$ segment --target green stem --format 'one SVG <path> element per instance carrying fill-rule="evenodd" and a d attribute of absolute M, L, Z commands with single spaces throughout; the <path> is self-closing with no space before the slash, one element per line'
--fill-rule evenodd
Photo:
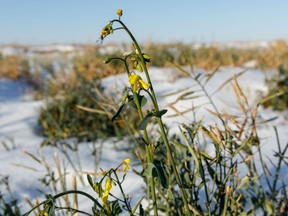
<path fill-rule="evenodd" d="M 77 212 L 77 216 L 79 212 L 82 216 L 83 215 L 93 216 L 93 215 L 83 211 L 69 207 L 57 207 L 58 210 L 67 210 L 68 212 L 72 212 L 72 215 L 76 215 Z"/>
<path fill-rule="evenodd" d="M 101 209 L 103 209 L 103 208 L 99 202 L 92 196 L 89 194 L 82 191 L 74 190 L 68 190 L 70 191 L 63 192 L 58 194 L 54 196 L 53 195 L 53 199 L 55 199 L 55 200 L 63 196 L 66 196 L 68 194 L 80 194 L 84 196 L 85 196 L 91 200 Z M 26 213 L 25 212 L 24 216 L 27 216 L 37 208 L 42 205 L 47 203 L 51 200 L 46 200 L 42 202 L 36 206 Z"/>
<path fill-rule="evenodd" d="M 271 194 L 273 194 L 273 196 L 272 198 L 276 201 L 277 190 L 276 189 L 281 167 L 281 164 L 284 159 L 284 156 L 288 148 L 288 143 L 285 147 L 283 151 L 281 149 L 279 137 L 279 135 L 276 127 L 274 127 L 275 132 L 277 141 L 278 149 L 278 155 L 279 157 L 277 165 L 276 172 L 273 178 L 274 178 L 273 181 L 274 181 L 273 184 Z"/>
<path fill-rule="evenodd" d="M 151 193 L 153 203 L 154 215 L 157 216 L 158 216 L 158 211 L 155 186 L 154 178 L 152 176 L 149 180 L 148 178 L 149 185 L 147 186 L 150 187 Z M 149 139 L 148 134 L 146 129 L 144 129 L 143 134 L 145 142 L 145 148 L 147 160 L 148 163 L 153 163 L 153 159 L 150 152 L 149 146 Z M 140 121 L 142 121 L 144 117 L 140 103 L 138 96 L 135 91 L 134 93 L 133 91 L 133 97 L 137 108 Z M 129 75 L 129 68 L 125 57 L 125 61 L 124 59 L 120 59 L 124 62 L 125 67 L 127 71 L 128 77 Z M 149 193 L 148 196 L 149 198 Z"/>
<path fill-rule="evenodd" d="M 155 216 L 158 216 L 158 211 L 156 195 L 155 185 L 154 178 L 152 177 L 149 179 L 148 179 L 151 190 L 151 194 L 153 203 L 153 207 Z M 144 129 L 143 134 L 145 142 L 145 146 L 147 161 L 149 163 L 153 163 L 153 160 L 150 152 L 149 145 L 149 139 L 148 134 L 146 129 Z M 139 100 L 138 96 L 135 91 L 134 93 L 133 91 L 133 97 L 134 95 L 135 102 L 139 115 L 141 121 L 142 121 L 144 117 L 143 115 L 141 106 Z"/>
<path fill-rule="evenodd" d="M 168 161 L 171 165 L 176 177 L 176 180 L 179 186 L 181 195 L 186 209 L 184 210 L 186 211 L 188 215 L 190 215 L 189 210 L 188 201 L 188 197 L 185 190 L 184 189 L 183 184 L 177 169 L 176 166 L 175 162 L 173 159 L 171 148 L 164 127 L 161 117 L 159 118 L 157 118 L 157 119 L 165 145 L 168 157 Z M 159 111 L 159 107 L 157 102 L 156 97 L 150 77 L 141 49 L 137 41 L 133 35 L 123 22 L 119 20 L 114 20 L 110 22 L 118 22 L 124 29 L 125 30 L 132 40 L 139 54 L 139 57 L 141 61 L 146 77 L 147 81 L 148 82 L 150 86 L 150 90 L 154 107 L 156 111 Z"/>
<path fill-rule="evenodd" d="M 222 211 L 221 216 L 226 216 L 227 214 L 228 202 L 229 194 L 230 193 L 226 192 L 225 198 L 223 211 L 222 210 L 220 211 L 221 213 Z"/>
<path fill-rule="evenodd" d="M 114 171 L 113 169 L 114 176 L 115 176 L 119 187 L 122 195 L 124 199 L 124 202 L 128 211 L 130 215 L 131 216 L 133 216 L 132 210 L 129 204 L 127 203 L 127 199 L 122 187 L 121 183 L 118 176 L 115 169 Z"/>

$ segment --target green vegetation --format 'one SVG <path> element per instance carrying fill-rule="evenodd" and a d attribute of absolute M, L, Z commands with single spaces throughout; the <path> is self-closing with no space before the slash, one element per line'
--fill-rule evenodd
<path fill-rule="evenodd" d="M 78 82 L 71 86 L 67 86 L 63 85 L 61 89 L 59 87 L 57 91 L 62 92 L 61 97 L 58 93 L 54 98 L 49 98 L 46 103 L 46 106 L 42 108 L 40 112 L 39 121 L 43 129 L 43 134 L 50 139 L 55 140 L 70 138 L 77 138 L 81 141 L 86 140 L 90 141 L 111 136 L 116 136 L 117 133 L 120 133 L 120 127 L 112 123 L 107 115 L 100 114 L 95 112 L 94 113 L 83 110 L 82 107 L 97 110 L 101 109 L 98 104 L 101 102 L 97 92 L 102 90 L 96 80 L 92 83 L 78 76 Z"/>
<path fill-rule="evenodd" d="M 0 78 L 6 78 L 12 80 L 19 80 L 19 79 L 27 77 L 29 70 L 28 62 L 24 59 L 20 58 L 20 57 L 15 55 L 9 56 L 3 56 L 0 52 Z"/>
<path fill-rule="evenodd" d="M 262 151 L 262 141 L 257 132 L 258 119 L 257 114 L 260 105 L 270 106 L 278 110 L 286 110 L 288 106 L 288 70 L 287 61 L 288 45 L 282 41 L 277 41 L 272 47 L 247 49 L 207 47 L 193 48 L 184 44 L 154 44 L 140 45 L 122 20 L 123 10 L 117 10 L 119 18 L 111 21 L 101 31 L 101 40 L 119 30 L 126 32 L 131 39 L 133 51 L 122 54 L 120 49 L 111 55 L 102 53 L 97 45 L 88 47 L 83 55 L 74 57 L 71 61 L 73 66 L 70 72 L 57 74 L 50 62 L 40 62 L 52 79 L 42 79 L 39 73 L 30 74 L 28 62 L 17 57 L 8 57 L 0 56 L 0 75 L 15 80 L 23 77 L 37 86 L 38 97 L 46 99 L 46 104 L 40 111 L 39 122 L 42 127 L 41 133 L 47 137 L 42 146 L 50 144 L 59 149 L 65 156 L 76 173 L 81 167 L 81 159 L 77 151 L 82 141 L 92 141 L 109 137 L 129 137 L 127 148 L 131 146 L 131 153 L 139 162 L 142 172 L 138 173 L 146 184 L 144 189 L 147 193 L 132 205 L 132 198 L 127 195 L 122 185 L 126 178 L 126 171 L 131 168 L 130 157 L 120 162 L 118 167 L 105 170 L 97 170 L 93 173 L 84 173 L 87 180 L 79 173 L 74 177 L 72 190 L 67 190 L 66 167 L 60 165 L 59 158 L 55 156 L 56 171 L 50 168 L 44 156 L 39 157 L 26 152 L 28 156 L 43 166 L 47 173 L 40 181 L 55 195 L 48 195 L 44 201 L 34 203 L 27 201 L 32 209 L 24 215 L 37 215 L 50 216 L 58 214 L 69 215 L 118 215 L 122 213 L 129 215 L 236 215 L 247 216 L 256 214 L 271 215 L 286 215 L 288 203 L 287 183 L 282 179 L 280 170 L 287 164 L 288 143 L 283 149 L 280 144 L 277 128 L 275 128 L 275 149 L 273 161 L 266 163 Z M 179 94 L 178 99 L 193 100 L 196 87 L 199 95 L 205 96 L 211 106 L 210 114 L 217 117 L 218 123 L 214 125 L 206 125 L 202 119 L 191 119 L 190 124 L 179 124 L 179 134 L 169 135 L 169 128 L 165 126 L 162 118 L 168 111 L 159 107 L 148 66 L 172 66 L 177 68 L 182 76 L 190 79 L 198 84 L 167 95 Z M 230 83 L 233 89 L 235 102 L 239 107 L 241 113 L 237 116 L 219 110 L 213 99 L 206 91 L 206 86 L 215 74 L 220 66 L 240 66 L 253 59 L 262 70 L 274 70 L 279 72 L 267 81 L 270 93 L 256 105 L 251 107 L 246 96 L 239 85 L 236 77 L 232 77 Z M 127 72 L 127 79 L 131 86 L 123 90 L 122 100 L 116 102 L 111 96 L 104 94 L 104 89 L 98 82 L 106 76 Z M 21 215 L 16 201 L 7 202 L 0 193 L 0 215 Z M 91 204 L 91 211 L 81 209 L 78 202 L 78 196 L 84 196 Z M 96 168 L 100 150 L 94 145 L 91 152 Z M 90 185 L 90 192 L 77 189 L 76 176 L 82 184 Z M 8 192 L 13 198 L 8 182 L 8 177 L 3 177 L 0 183 L 5 184 Z M 207 74 L 194 74 L 194 67 L 206 69 Z M 112 188 L 117 188 L 120 192 L 119 197 L 113 193 Z M 71 160 L 71 154 L 76 154 L 77 162 Z M 183 115 L 180 111 L 173 107 L 177 115 Z M 195 113 L 198 109 L 194 107 L 189 110 Z M 270 164 L 272 171 L 266 169 Z"/>
<path fill-rule="evenodd" d="M 149 66 L 163 67 L 170 66 L 172 62 L 181 66 L 185 66 L 191 63 L 198 68 L 202 68 L 208 71 L 221 66 L 240 66 L 249 61 L 253 60 L 257 63 L 256 67 L 266 70 L 276 70 L 287 62 L 288 45 L 285 41 L 277 40 L 266 47 L 238 48 L 213 45 L 206 44 L 195 46 L 195 44 L 173 43 L 164 44 L 158 43 L 147 43 L 141 45 L 144 51 L 150 54 L 151 60 Z M 91 46 L 87 47 L 84 53 L 83 57 L 75 57 L 75 66 L 83 69 L 83 70 L 96 72 L 104 77 L 112 74 L 123 73 L 124 68 L 122 63 L 115 61 L 108 65 L 102 65 L 100 59 L 105 59 L 108 54 L 101 52 L 99 46 Z M 115 55 L 120 56 L 122 50 L 126 50 L 130 47 L 124 45 L 121 47 L 115 45 Z M 111 46 L 103 44 L 103 48 Z"/>
<path fill-rule="evenodd" d="M 267 83 L 269 88 L 269 92 L 268 97 L 271 97 L 271 99 L 265 102 L 263 106 L 267 107 L 271 106 L 273 109 L 282 111 L 288 109 L 288 63 L 284 64 L 280 65 L 278 70 L 276 74 L 269 79 L 268 79 Z M 287 61 L 288 62 L 288 58 Z"/>

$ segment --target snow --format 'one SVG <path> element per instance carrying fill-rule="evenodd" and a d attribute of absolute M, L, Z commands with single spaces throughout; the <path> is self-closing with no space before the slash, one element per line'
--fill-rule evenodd
<path fill-rule="evenodd" d="M 74 55 L 83 53 L 85 49 L 85 45 L 78 44 L 50 44 L 36 45 L 32 46 L 12 44 L 10 45 L 1 45 L 0 43 L 0 54 L 4 56 L 16 56 L 39 57 L 44 56 L 48 58 L 49 57 L 57 56 L 62 55 L 72 56 Z"/>
<path fill-rule="evenodd" d="M 60 158 L 61 164 L 64 160 L 68 174 L 67 180 L 68 188 L 71 188 L 71 176 L 77 174 L 76 170 L 67 162 L 67 158 L 58 150 L 50 146 L 39 149 L 44 139 L 37 131 L 37 119 L 39 110 L 43 105 L 43 101 L 35 101 L 25 95 L 25 84 L 6 80 L 0 80 L 0 175 L 4 176 L 9 175 L 10 187 L 13 193 L 14 197 L 18 198 L 23 212 L 30 208 L 23 200 L 24 196 L 33 199 L 37 196 L 44 197 L 38 190 L 45 190 L 45 187 L 38 181 L 47 173 L 44 164 L 43 158 L 46 158 L 46 162 L 52 170 L 56 171 L 55 160 L 55 153 Z M 166 105 L 176 100 L 179 94 L 168 97 L 160 97 L 168 93 L 188 87 L 195 91 L 200 89 L 192 79 L 181 76 L 177 70 L 172 68 L 160 68 L 152 67 L 149 71 L 161 108 L 168 109 L 168 113 L 163 118 L 165 124 L 169 125 L 171 133 L 179 133 L 178 127 L 179 123 L 191 123 L 193 119 L 192 111 L 181 116 L 170 118 L 175 113 Z M 79 145 L 79 156 L 70 151 L 69 155 L 73 161 L 77 161 L 77 157 L 81 158 L 81 164 L 76 164 L 78 172 L 95 172 L 94 160 L 92 154 L 93 148 L 97 147 L 100 161 L 98 171 L 100 167 L 105 170 L 118 165 L 127 157 L 131 157 L 125 149 L 126 143 L 126 139 L 119 141 L 112 138 L 107 140 L 99 141 L 95 143 L 88 143 Z M 262 154 L 272 157 L 272 153 L 276 148 L 276 139 L 273 126 L 277 126 L 278 131 L 282 148 L 287 142 L 288 132 L 287 127 L 288 125 L 287 112 L 277 112 L 270 109 L 264 109 L 260 107 L 258 115 L 260 119 L 267 120 L 274 117 L 279 117 L 271 122 L 261 124 L 258 131 L 263 143 Z M 264 73 L 259 70 L 253 68 L 253 62 L 250 61 L 248 70 L 238 77 L 239 84 L 249 100 L 249 106 L 254 107 L 260 95 L 264 95 L 267 91 Z M 227 84 L 218 92 L 213 95 L 213 99 L 219 110 L 225 110 L 230 114 L 240 115 L 241 113 L 238 106 L 230 84 Z M 196 119 L 204 118 L 204 124 L 209 125 L 217 124 L 217 119 L 209 114 L 207 108 L 212 109 L 211 106 L 204 106 L 208 99 L 204 96 L 187 101 L 178 101 L 174 106 L 180 111 L 199 105 L 203 105 L 196 112 Z M 247 69 L 243 67 L 222 67 L 206 85 L 207 93 L 211 94 L 227 80 L 242 71 Z M 133 202 L 135 203 L 140 199 L 143 194 L 142 187 L 144 183 L 142 178 L 131 172 L 128 172 L 125 182 L 124 189 L 127 193 L 133 195 Z M 122 92 L 123 88 L 128 85 L 126 73 L 108 77 L 102 80 L 103 86 L 106 86 L 106 93 L 111 93 L 117 96 L 117 92 Z M 42 162 L 37 162 L 26 153 L 28 152 L 36 156 Z M 86 183 L 84 187 L 80 182 L 80 189 L 91 191 Z M 287 167 L 282 172 L 284 176 L 288 177 Z M 195 73 L 204 73 L 200 70 L 196 70 Z M 35 169 L 36 171 L 25 168 L 28 167 Z M 144 74 L 140 74 L 144 80 Z M 85 175 L 82 176 L 86 182 Z M 133 161 L 132 166 L 137 162 Z M 79 202 L 84 203 L 84 199 Z"/>
<path fill-rule="evenodd" d="M 159 98 L 161 107 L 166 109 L 168 104 L 174 101 L 179 97 L 180 93 L 169 97 L 160 97 L 166 94 L 190 87 L 190 90 L 195 91 L 197 95 L 202 95 L 202 97 L 193 99 L 193 104 L 191 100 L 178 101 L 175 106 L 179 111 L 183 111 L 192 107 L 192 105 L 196 106 L 204 104 L 208 102 L 207 98 L 203 96 L 203 93 L 198 93 L 200 88 L 193 79 L 185 77 L 181 77 L 179 72 L 175 69 L 171 68 L 160 68 L 152 67 L 149 71 L 156 94 Z M 205 87 L 209 95 L 213 94 L 217 88 L 221 86 L 224 82 L 239 73 L 244 72 L 238 79 L 238 82 L 244 92 L 252 105 L 256 105 L 257 100 L 259 100 L 261 95 L 265 95 L 267 91 L 267 87 L 265 85 L 265 79 L 264 75 L 261 71 L 254 69 L 250 69 L 245 72 L 246 68 L 238 67 L 240 68 L 232 67 L 230 68 L 226 67 L 224 68 L 220 68 L 216 75 L 207 83 Z M 236 104 L 236 100 L 233 92 L 231 88 L 231 84 L 227 84 L 222 90 L 213 95 L 213 99 L 220 111 L 224 109 L 229 113 L 233 111 L 235 115 L 239 110 Z M 128 85 L 126 74 L 119 74 L 121 75 L 111 76 L 106 78 L 101 82 L 105 86 L 113 86 L 113 88 L 108 88 L 110 93 L 117 92 L 121 92 L 124 87 Z M 164 122 L 168 121 L 170 127 L 176 126 L 177 128 L 179 122 L 187 123 L 191 122 L 192 115 L 191 111 L 182 117 L 174 118 L 168 118 L 164 116 Z M 207 111 L 207 106 L 203 106 L 197 113 L 197 117 L 200 118 L 203 116 L 208 119 L 210 115 Z M 166 116 L 176 114 L 171 110 L 169 110 Z M 203 74 L 203 70 L 196 70 L 195 74 Z M 145 79 L 144 74 L 142 74 L 142 78 Z"/>
<path fill-rule="evenodd" d="M 24 50 L 19 48 L 11 47 L 7 46 L 9 47 L 0 47 L 0 52 L 3 56 L 18 55 L 22 55 L 26 52 Z"/>
<path fill-rule="evenodd" d="M 49 45 L 35 46 L 30 48 L 30 51 L 35 52 L 48 52 L 46 53 L 51 52 L 72 52 L 76 51 L 76 48 L 72 45 L 65 45 L 59 44 L 55 44 L 53 45 Z"/>

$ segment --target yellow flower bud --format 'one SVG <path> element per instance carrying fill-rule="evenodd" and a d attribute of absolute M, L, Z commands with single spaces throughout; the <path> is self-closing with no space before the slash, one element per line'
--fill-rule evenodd
<path fill-rule="evenodd" d="M 48 213 L 44 210 L 42 211 L 37 215 L 40 216 L 48 216 Z"/>
<path fill-rule="evenodd" d="M 127 169 L 131 169 L 130 162 L 131 162 L 130 158 L 126 158 L 128 159 L 123 160 L 123 170 L 125 173 Z"/>
<path fill-rule="evenodd" d="M 116 13 L 118 14 L 116 15 L 122 16 L 123 14 L 123 10 L 122 9 L 118 9 Z"/>
<path fill-rule="evenodd" d="M 112 58 L 105 58 L 103 61 L 104 64 L 106 64 L 110 63 L 111 59 Z"/>

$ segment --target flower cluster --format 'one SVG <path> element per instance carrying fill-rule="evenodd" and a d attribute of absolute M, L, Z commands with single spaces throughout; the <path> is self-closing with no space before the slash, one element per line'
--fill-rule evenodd
<path fill-rule="evenodd" d="M 106 179 L 105 188 L 104 190 L 101 199 L 102 197 L 102 201 L 104 205 L 107 205 L 107 202 L 110 190 L 112 189 L 112 181 L 110 177 L 107 177 Z"/>
<path fill-rule="evenodd" d="M 113 186 L 113 183 L 115 186 L 115 181 L 114 183 L 110 176 L 109 176 L 106 178 L 105 187 L 102 191 L 101 197 L 103 204 L 107 206 L 107 202 L 109 194 Z M 130 158 L 127 158 L 123 160 L 123 172 L 126 172 L 127 169 L 131 169 L 131 168 L 130 164 L 131 160 Z"/>
<path fill-rule="evenodd" d="M 108 37 L 108 35 L 113 33 L 113 30 L 112 23 L 109 23 L 109 24 L 105 26 L 102 30 L 100 35 L 100 39 L 103 40 L 107 35 Z"/>
<path fill-rule="evenodd" d="M 100 35 L 100 39 L 102 40 L 107 36 L 113 33 L 113 29 L 112 25 L 113 23 L 111 22 L 103 28 Z M 120 19 L 120 18 L 123 14 L 123 10 L 119 9 L 118 9 L 116 13 L 119 17 L 119 21 Z"/>

